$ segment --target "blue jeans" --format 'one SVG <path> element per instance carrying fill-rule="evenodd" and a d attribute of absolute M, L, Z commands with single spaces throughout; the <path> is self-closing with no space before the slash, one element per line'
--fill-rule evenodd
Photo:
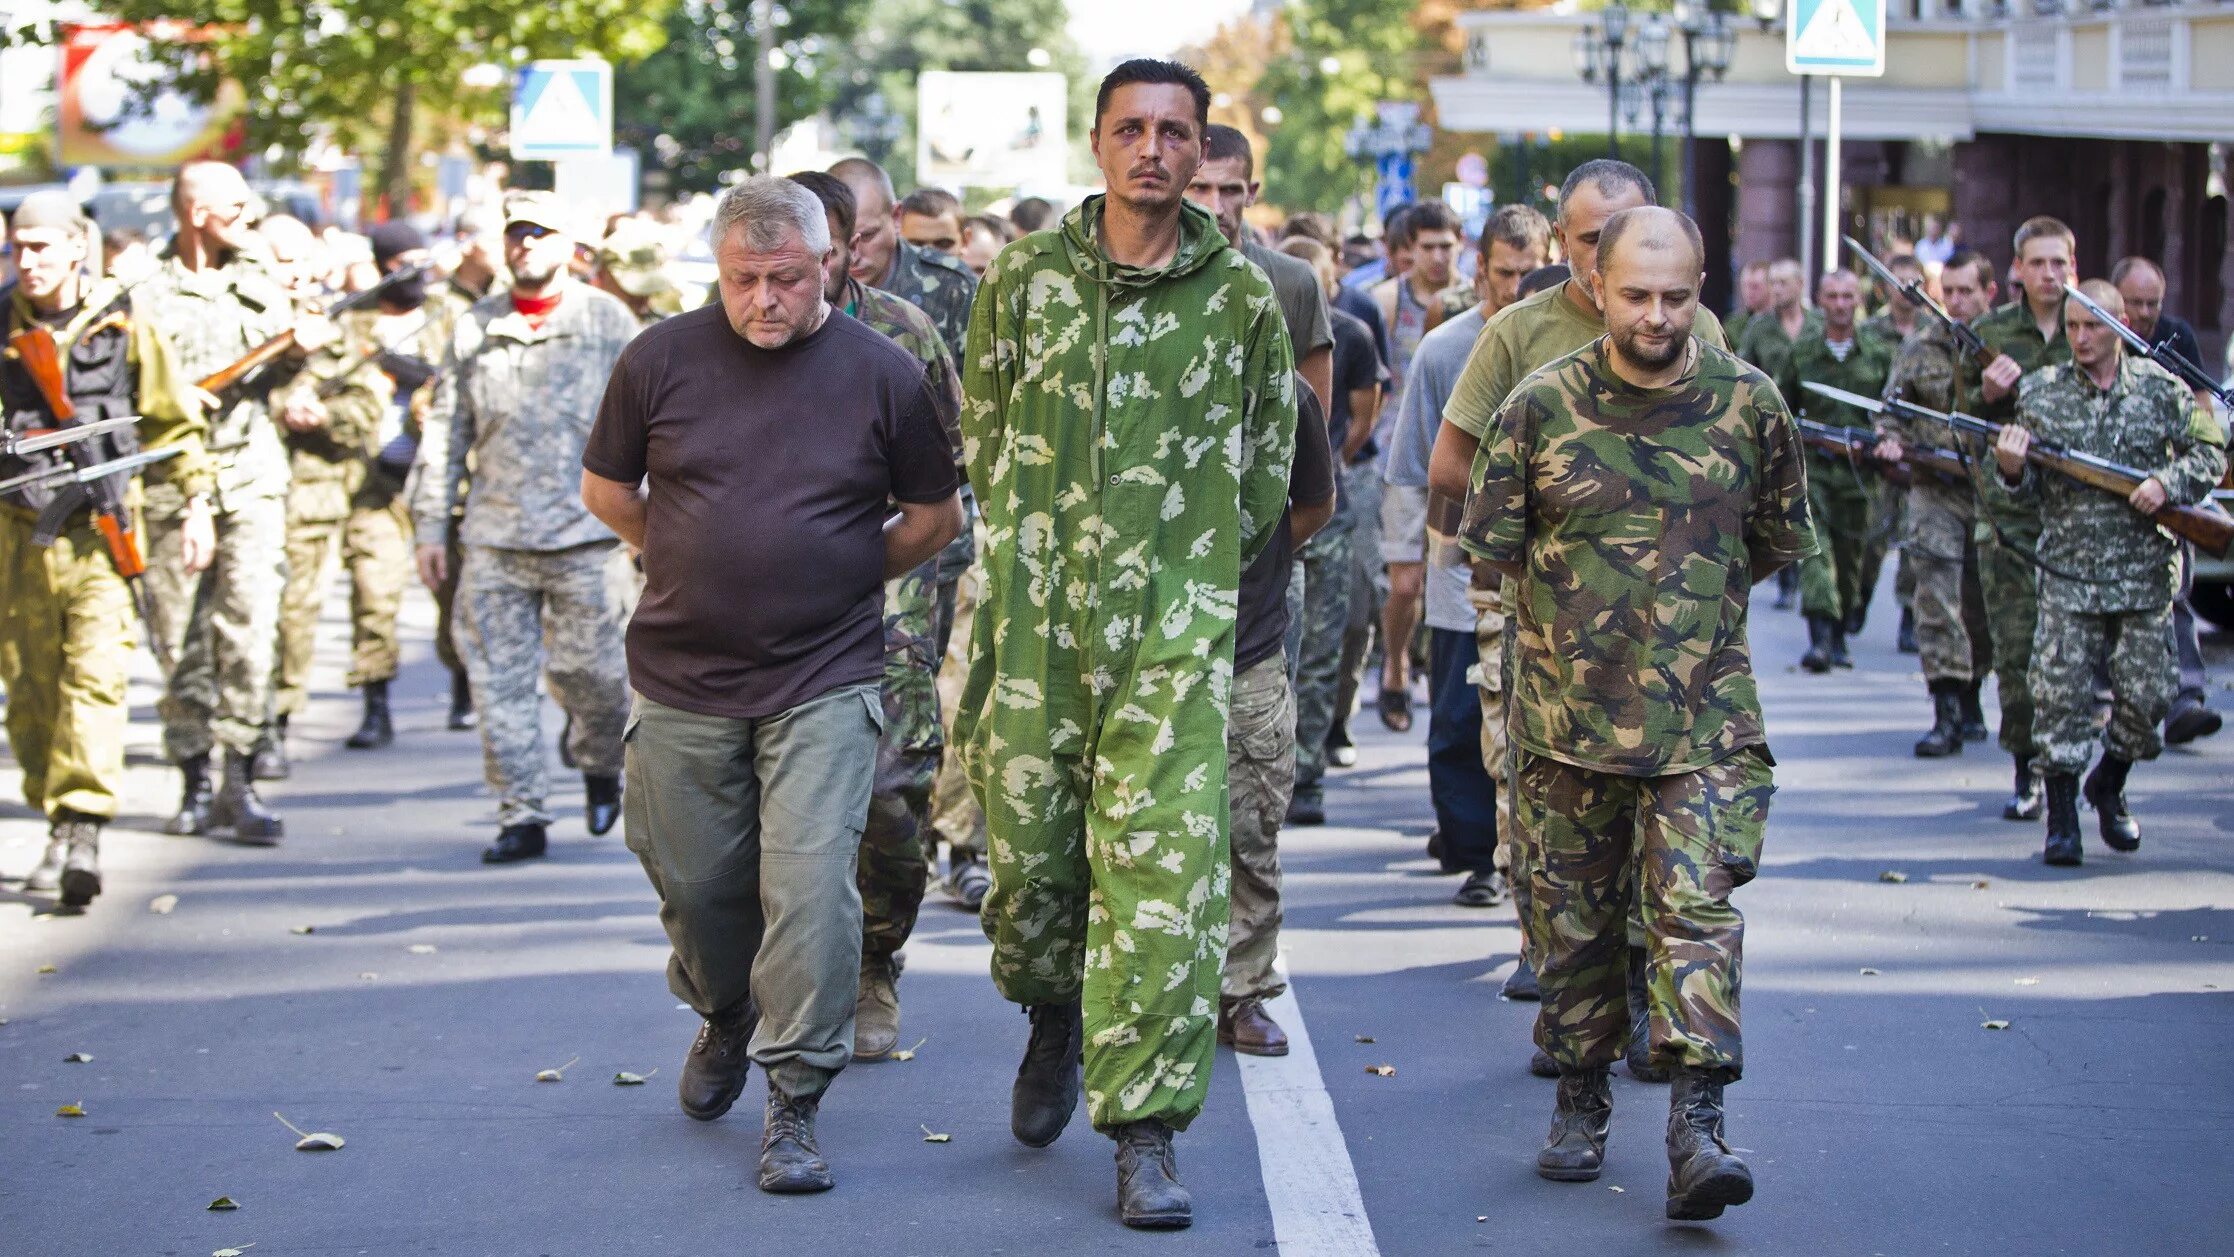
<path fill-rule="evenodd" d="M 1480 698 L 1466 674 L 1479 657 L 1474 633 L 1439 628 L 1430 630 L 1428 761 L 1431 803 L 1440 832 L 1444 864 L 1473 874 L 1493 869 L 1497 832 L 1495 783 L 1482 761 Z"/>

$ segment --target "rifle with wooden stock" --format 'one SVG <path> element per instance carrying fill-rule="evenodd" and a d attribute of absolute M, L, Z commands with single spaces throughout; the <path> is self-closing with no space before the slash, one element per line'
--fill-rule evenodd
<path fill-rule="evenodd" d="M 1882 439 L 1870 429 L 1828 425 L 1804 418 L 1795 418 L 1803 443 L 1831 456 L 1873 467 L 1901 484 L 1912 477 L 1893 474 L 1896 470 L 1910 472 L 1921 471 L 1936 474 L 1967 485 L 1968 475 L 1963 456 L 1951 450 L 1903 443 L 1901 457 L 1897 462 L 1878 458 L 1876 448 Z"/>
<path fill-rule="evenodd" d="M 197 381 L 197 387 L 220 398 L 237 389 L 265 367 L 295 349 L 297 344 L 293 329 L 289 328 L 256 346 L 240 359 Z M 407 279 L 422 275 L 430 269 L 426 263 L 415 266 L 405 266 L 385 276 L 375 285 L 337 301 L 321 311 L 328 318 L 372 305 L 391 288 Z"/>
<path fill-rule="evenodd" d="M 2127 499 L 2151 474 L 2104 458 L 2034 439 L 2026 455 L 2026 462 L 2122 500 Z M 1823 396 L 1878 414 L 1889 413 L 1917 421 L 1944 425 L 1952 434 L 1980 436 L 1990 449 L 2004 426 L 1959 412 L 1940 412 L 1892 397 L 1880 401 L 1824 384 L 1808 382 L 1802 386 Z M 2188 541 L 2209 556 L 2223 558 L 2234 545 L 2234 519 L 2212 505 L 2187 506 L 2167 503 L 2148 516 L 2168 532 Z"/>
<path fill-rule="evenodd" d="M 2178 376 L 2194 390 L 2205 392 L 2217 400 L 2221 406 L 2234 410 L 2234 391 L 2223 387 L 2202 368 L 2168 345 L 2153 345 L 2073 284 L 2067 283 L 2065 289 L 2068 298 L 2078 303 L 2096 319 L 2116 333 L 2133 353 L 2156 362 Z"/>
<path fill-rule="evenodd" d="M 2001 355 L 1985 343 L 1975 330 L 1950 314 L 1926 293 L 1919 281 L 1903 281 L 1852 236 L 1841 236 L 1847 247 L 1872 273 L 1878 280 L 1922 311 L 1929 313 L 1948 328 L 1961 351 L 1976 361 L 1981 368 L 1989 366 Z"/>

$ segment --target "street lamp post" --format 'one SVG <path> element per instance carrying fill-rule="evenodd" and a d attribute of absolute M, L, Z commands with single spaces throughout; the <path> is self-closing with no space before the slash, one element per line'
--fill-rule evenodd
<path fill-rule="evenodd" d="M 1735 49 L 1736 33 L 1723 12 L 1708 9 L 1698 0 L 1679 0 L 1675 12 L 1676 26 L 1683 40 L 1685 62 L 1682 86 L 1682 135 L 1684 146 L 1682 157 L 1683 198 L 1686 214 L 1698 218 L 1696 142 L 1696 89 L 1702 77 L 1711 82 L 1720 82 L 1727 73 Z"/>
<path fill-rule="evenodd" d="M 1651 175 L 1656 189 L 1664 188 L 1664 134 L 1668 84 L 1669 28 L 1660 15 L 1656 13 L 1647 16 L 1637 35 L 1635 53 L 1637 65 L 1651 109 Z"/>
<path fill-rule="evenodd" d="M 1622 102 L 1622 56 L 1629 39 L 1630 12 L 1625 5 L 1617 2 L 1603 8 L 1596 23 L 1588 23 L 1576 34 L 1573 47 L 1578 72 L 1585 82 L 1596 82 L 1602 74 L 1608 89 L 1608 156 L 1620 158 L 1619 137 Z"/>

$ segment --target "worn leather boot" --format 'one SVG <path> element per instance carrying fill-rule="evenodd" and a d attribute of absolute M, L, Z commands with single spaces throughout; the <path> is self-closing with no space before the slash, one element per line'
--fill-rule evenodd
<path fill-rule="evenodd" d="M 1670 1220 L 1695 1221 L 1719 1217 L 1726 1207 L 1749 1202 L 1755 1186 L 1748 1166 L 1732 1152 L 1724 1138 L 1723 1079 L 1718 1071 L 1678 1067 L 1672 1085 L 1667 1141 L 1670 1170 L 1667 1191 L 1666 1215 Z"/>
<path fill-rule="evenodd" d="M 182 760 L 179 765 L 182 776 L 182 792 L 179 810 L 164 827 L 166 833 L 181 836 L 207 834 L 212 826 L 211 813 L 214 797 L 209 771 L 209 755 L 203 754 Z"/>
<path fill-rule="evenodd" d="M 1541 1047 L 1532 1048 L 1529 1071 L 1532 1076 L 1547 1079 L 1557 1079 L 1560 1075 L 1559 1065 Z"/>
<path fill-rule="evenodd" d="M 2164 739 L 2167 745 L 2176 746 L 2214 735 L 2224 726 L 2221 715 L 2207 707 L 2201 695 L 2187 694 L 2176 698 L 2165 722 Z"/>
<path fill-rule="evenodd" d="M 22 889 L 28 893 L 51 894 L 59 890 L 69 841 L 69 819 L 66 815 L 54 818 L 50 825 L 50 837 L 40 860 L 24 878 Z"/>
<path fill-rule="evenodd" d="M 771 1083 L 768 1094 L 758 1177 L 759 1189 L 774 1194 L 801 1194 L 827 1191 L 835 1185 L 830 1166 L 819 1152 L 813 1128 L 819 1105 L 819 1097 L 796 1099 L 786 1096 Z"/>
<path fill-rule="evenodd" d="M 73 813 L 64 824 L 67 839 L 59 885 L 59 904 L 66 908 L 83 908 L 100 894 L 102 886 L 98 860 L 100 835 L 104 823 L 96 818 Z"/>
<path fill-rule="evenodd" d="M 1522 957 L 1516 964 L 1515 968 L 1501 986 L 1500 994 L 1507 1000 L 1532 1002 L 1540 1000 L 1540 990 L 1535 970 L 1526 958 Z"/>
<path fill-rule="evenodd" d="M 468 679 L 463 672 L 454 672 L 451 677 L 450 704 L 447 716 L 447 728 L 452 731 L 467 731 L 477 728 L 478 720 Z"/>
<path fill-rule="evenodd" d="M 1031 1035 L 1012 1090 L 1011 1134 L 1028 1147 L 1041 1148 L 1052 1144 L 1064 1130 L 1078 1105 L 1082 1089 L 1081 1066 L 1083 1042 L 1082 1003 L 1076 1002 L 1028 1006 L 1025 1010 L 1032 1024 Z"/>
<path fill-rule="evenodd" d="M 2084 798 L 2097 811 L 2100 836 L 2105 844 L 2120 852 L 2133 852 L 2140 846 L 2141 831 L 2137 821 L 2127 809 L 2123 791 L 2132 766 L 2131 761 L 2105 753 L 2095 768 L 2084 780 Z"/>
<path fill-rule="evenodd" d="M 2043 857 L 2045 864 L 2061 867 L 2076 867 L 2082 864 L 2082 846 L 2077 811 L 2078 781 L 2075 774 L 2059 773 L 2047 776 L 2045 784 L 2047 819 L 2047 833 Z"/>
<path fill-rule="evenodd" d="M 900 1008 L 896 988 L 896 973 L 890 957 L 864 954 L 860 971 L 853 1058 L 857 1061 L 881 1061 L 896 1048 L 900 1029 Z"/>
<path fill-rule="evenodd" d="M 485 864 L 504 864 L 543 856 L 547 849 L 547 828 L 539 823 L 525 822 L 503 826 L 494 843 L 481 853 L 481 861 Z"/>
<path fill-rule="evenodd" d="M 570 769 L 578 769 L 578 763 L 571 744 L 574 725 L 572 713 L 565 713 L 562 728 L 558 735 L 557 744 L 558 755 L 563 767 Z"/>
<path fill-rule="evenodd" d="M 394 737 L 389 701 L 389 683 L 385 680 L 368 682 L 362 687 L 363 713 L 360 726 L 344 743 L 346 748 L 354 750 L 380 749 L 393 743 Z"/>
<path fill-rule="evenodd" d="M 1911 654 L 1920 654 L 1920 645 L 1916 633 L 1916 618 L 1912 607 L 1903 607 L 1896 636 L 1896 648 L 1900 653 Z"/>
<path fill-rule="evenodd" d="M 2014 793 L 2005 803 L 2002 814 L 2004 820 L 2023 821 L 2039 819 L 2042 814 L 2043 799 L 2041 778 L 2034 770 L 2033 756 L 2021 754 L 2014 757 Z"/>
<path fill-rule="evenodd" d="M 237 841 L 245 844 L 265 846 L 277 845 L 285 833 L 282 818 L 267 806 L 256 793 L 249 755 L 227 750 L 222 784 L 210 809 L 210 823 L 214 828 L 233 828 Z"/>
<path fill-rule="evenodd" d="M 1851 637 L 1859 637 L 1864 630 L 1867 620 L 1867 609 L 1866 604 L 1849 612 L 1839 624 L 1844 635 Z"/>
<path fill-rule="evenodd" d="M 1554 1115 L 1545 1144 L 1536 1157 L 1537 1173 L 1548 1181 L 1583 1182 L 1596 1180 L 1601 1174 L 1612 1106 L 1609 1074 L 1603 1067 L 1560 1073 Z"/>
<path fill-rule="evenodd" d="M 1961 719 L 1961 682 L 1947 679 L 1930 681 L 1930 689 L 1934 710 L 1934 724 L 1930 731 L 1913 746 L 1914 756 L 1922 758 L 1936 758 L 1961 754 L 1964 742 Z"/>
<path fill-rule="evenodd" d="M 1138 1229 L 1179 1229 L 1191 1226 L 1191 1195 L 1177 1177 L 1172 1128 L 1157 1119 L 1122 1124 L 1115 1130 L 1119 1212 L 1124 1225 Z"/>
<path fill-rule="evenodd" d="M 1985 741 L 1989 735 L 1980 698 L 1982 682 L 1975 679 L 1966 684 L 1960 695 L 1961 728 L 1963 740 L 1967 743 Z"/>
<path fill-rule="evenodd" d="M 291 763 L 287 745 L 289 717 L 281 715 L 266 729 L 251 753 L 253 777 L 255 781 L 275 781 L 288 779 L 291 775 Z"/>
<path fill-rule="evenodd" d="M 1854 634 L 1844 623 L 1834 621 L 1830 627 L 1830 638 L 1828 655 L 1830 664 L 1835 668 L 1850 669 L 1854 666 L 1849 649 L 1848 637 Z"/>
<path fill-rule="evenodd" d="M 1831 617 L 1810 614 L 1806 619 L 1810 644 L 1808 649 L 1800 659 L 1800 666 L 1806 671 L 1819 674 L 1828 672 L 1832 668 L 1831 653 L 1831 638 L 1835 623 Z"/>
<path fill-rule="evenodd" d="M 1630 1034 L 1625 1056 L 1625 1064 L 1632 1078 L 1638 1081 L 1657 1084 L 1669 1081 L 1669 1069 L 1653 1060 L 1649 1036 L 1650 1010 L 1648 987 L 1648 953 L 1644 947 L 1627 947 L 1626 997 L 1630 1020 Z"/>
<path fill-rule="evenodd" d="M 585 797 L 585 821 L 588 832 L 594 836 L 608 833 L 621 817 L 621 781 L 618 776 L 597 774 L 583 774 Z"/>
<path fill-rule="evenodd" d="M 749 1069 L 748 1046 L 757 1021 L 757 1012 L 750 1000 L 706 1019 L 689 1049 L 678 1080 L 678 1100 L 683 1113 L 698 1121 L 712 1121 L 726 1114 L 743 1090 Z"/>
<path fill-rule="evenodd" d="M 1289 1040 L 1284 1031 L 1266 1011 L 1260 998 L 1249 997 L 1222 1003 L 1217 1028 L 1217 1041 L 1240 1054 L 1265 1057 L 1286 1056 L 1289 1051 Z"/>

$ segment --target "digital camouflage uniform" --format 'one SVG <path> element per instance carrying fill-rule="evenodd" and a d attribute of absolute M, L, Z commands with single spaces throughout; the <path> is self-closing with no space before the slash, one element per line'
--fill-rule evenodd
<path fill-rule="evenodd" d="M 1969 683 L 1991 670 L 1992 647 L 1980 597 L 1965 594 L 1967 568 L 1975 581 L 1978 551 L 1972 534 L 1977 516 L 1974 485 L 1918 472 L 1910 487 L 1902 556 L 1916 576 L 1913 600 L 1921 668 L 1927 680 Z M 1972 410 L 1976 393 L 1963 388 L 1963 356 L 1949 328 L 1933 319 L 1900 345 L 1885 390 L 1921 407 L 1946 412 Z M 1923 425 L 1888 412 L 1874 424 L 1879 434 L 1896 436 L 1904 445 L 1963 450 L 1974 460 L 1990 459 L 1982 444 L 1941 424 Z"/>
<path fill-rule="evenodd" d="M 175 483 L 151 484 L 147 490 L 148 582 L 158 625 L 176 662 L 158 706 L 167 754 L 175 764 L 209 754 L 217 746 L 246 756 L 255 749 L 270 711 L 281 603 L 286 582 L 286 500 L 291 472 L 272 405 L 299 368 L 283 357 L 236 388 L 209 422 L 207 442 L 217 470 L 212 507 L 217 554 L 206 571 L 189 576 L 182 564 L 181 539 L 185 500 Z M 288 294 L 259 260 L 237 252 L 220 267 L 190 272 L 173 253 L 166 253 L 158 270 L 135 290 L 139 307 L 171 343 L 180 377 L 193 382 L 225 368 L 291 326 L 295 318 Z"/>
<path fill-rule="evenodd" d="M 2035 705 L 2028 685 L 2038 613 L 2038 590 L 2033 558 L 2039 544 L 2041 523 L 2036 502 L 1995 492 L 1995 460 L 1989 456 L 1974 460 L 1984 516 L 1975 525 L 1979 580 L 1993 648 L 1994 669 L 2001 712 L 1999 745 L 2015 757 L 2033 755 Z M 2054 340 L 2044 339 L 2022 298 L 1975 319 L 1972 327 L 1991 350 L 2010 356 L 2028 375 L 2045 365 L 2070 362 L 2069 344 L 2062 331 L 2059 304 Z M 1981 394 L 1982 365 L 1967 360 L 1963 364 L 1964 396 L 1977 399 L 1976 416 L 2005 424 L 2015 418 L 2015 396 L 1988 403 Z"/>
<path fill-rule="evenodd" d="M 883 728 L 878 743 L 876 774 L 861 845 L 856 879 L 863 905 L 863 955 L 888 957 L 903 947 L 915 924 L 929 875 L 931 850 L 926 846 L 932 792 L 945 744 L 936 685 L 940 653 L 937 637 L 939 556 L 934 556 L 910 572 L 886 582 L 884 596 Z M 900 345 L 925 365 L 944 425 L 959 457 L 959 382 L 952 358 L 939 334 L 922 311 L 888 293 L 853 282 L 845 311 Z"/>
<path fill-rule="evenodd" d="M 1484 468 L 1460 532 L 1467 550 L 1508 570 L 1508 706 L 1518 821 L 1535 846 L 1526 927 L 1543 994 L 1536 1041 L 1567 1073 L 1606 1066 L 1623 1055 L 1629 1039 L 1625 921 L 1634 894 L 1646 919 L 1650 1050 L 1657 1063 L 1738 1074 L 1742 1066 L 1739 1002 L 1743 920 L 1728 898 L 1756 872 L 1773 784 L 1745 630 L 1753 575 L 1805 556 L 1813 545 L 1798 432 L 1769 380 L 1731 355 L 1700 345 L 1696 365 L 1667 389 L 1638 390 L 1613 373 L 1602 341 L 1531 375 L 1507 400 L 1483 444 Z"/>
<path fill-rule="evenodd" d="M 52 818 L 68 811 L 105 820 L 116 817 L 125 764 L 127 674 L 140 629 L 131 593 L 85 510 L 69 519 L 50 547 L 35 544 L 34 523 L 47 495 L 16 493 L 0 499 L 0 688 L 7 696 L 6 730 L 28 805 Z M 137 301 L 118 308 L 119 286 L 102 280 L 68 322 L 53 330 L 68 391 L 82 421 L 135 412 L 138 449 L 180 446 L 182 451 L 142 472 L 146 480 L 168 486 L 178 501 L 212 491 L 214 468 L 202 444 L 202 423 L 166 340 Z M 6 427 L 14 431 L 55 426 L 30 376 L 9 350 L 0 360 L 0 391 Z M 10 288 L 0 290 L 7 325 L 0 342 L 35 323 L 28 301 Z M 52 451 L 24 459 L 0 458 L 0 480 L 83 456 Z M 81 444 L 92 461 L 102 461 L 125 448 L 102 436 Z"/>
<path fill-rule="evenodd" d="M 2042 521 L 2039 586 L 2039 619 L 2028 679 L 2035 704 L 2035 746 L 2045 773 L 2076 774 L 2088 767 L 2098 743 L 2127 762 L 2155 759 L 2163 748 L 2161 728 L 2177 683 L 2169 633 L 2171 609 L 2179 584 L 2178 543 L 2119 498 L 2029 465 L 2013 491 L 1996 475 L 1995 496 L 2033 500 Z M 2215 420 L 2198 408 L 2187 385 L 2151 361 L 2122 356 L 2117 375 L 2107 393 L 2074 364 L 2054 365 L 2027 377 L 2020 386 L 2017 420 L 2039 440 L 2120 463 L 2157 478 L 2172 505 L 2201 503 L 2225 472 L 2224 437 Z M 2096 678 L 2106 666 L 2113 697 L 2107 729 L 2098 734 Z"/>
<path fill-rule="evenodd" d="M 612 368 L 640 324 L 623 303 L 584 284 L 572 283 L 539 328 L 515 311 L 509 291 L 496 292 L 460 316 L 422 435 L 412 513 L 421 544 L 439 544 L 452 536 L 452 509 L 463 493 L 465 511 L 456 526 L 465 551 L 456 599 L 456 642 L 479 711 L 487 784 L 500 796 L 499 824 L 548 823 L 548 753 L 541 734 L 538 671 L 571 721 L 570 750 L 584 775 L 619 776 L 628 701 L 622 613 L 635 581 L 615 536 L 581 504 L 580 459 Z"/>
<path fill-rule="evenodd" d="M 972 671 L 956 721 L 969 773 L 988 817 L 993 885 L 983 908 L 995 983 L 1007 1000 L 1028 1005 L 1084 1003 L 1084 1090 L 1097 1129 L 1153 1118 L 1184 1129 L 1206 1098 L 1228 917 L 1229 869 L 1226 740 L 1240 572 L 1281 520 L 1294 441 L 1293 358 L 1270 281 L 1226 244 L 1209 212 L 1184 203 L 1176 256 L 1154 271 L 1108 261 L 1097 242 L 1104 198 L 1094 195 L 1051 230 L 1010 245 L 993 263 L 973 315 L 964 366 L 964 448 L 986 517 L 986 586 L 975 624 Z"/>
<path fill-rule="evenodd" d="M 1809 449 L 1806 456 L 1811 519 L 1818 530 L 1815 553 L 1801 564 L 1802 613 L 1842 621 L 1865 609 L 1874 590 L 1890 525 L 1880 508 L 1882 476 L 1865 472 L 1854 463 Z M 1893 360 L 1893 346 L 1859 327 L 1843 362 L 1831 352 L 1819 322 L 1788 346 L 1773 376 L 1790 412 L 1833 427 L 1871 427 L 1872 416 L 1852 406 L 1817 395 L 1801 387 L 1806 382 L 1822 383 L 1870 398 L 1882 397 Z"/>

